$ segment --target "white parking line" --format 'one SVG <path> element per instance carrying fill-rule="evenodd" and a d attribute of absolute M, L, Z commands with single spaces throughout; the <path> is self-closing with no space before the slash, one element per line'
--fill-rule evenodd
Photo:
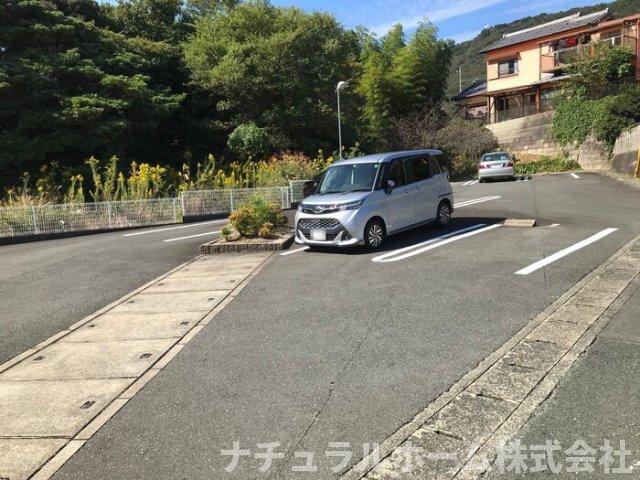
<path fill-rule="evenodd" d="M 591 244 L 609 235 L 617 230 L 617 228 L 608 228 L 586 239 L 579 242 L 537 262 L 536 262 L 525 268 L 514 273 L 517 275 L 527 275 L 566 256 Z"/>
<path fill-rule="evenodd" d="M 453 208 L 459 208 L 479 203 L 481 203 L 498 199 L 503 198 L 500 196 L 491 196 L 489 197 L 483 197 L 460 202 L 455 204 Z"/>
<path fill-rule="evenodd" d="M 219 220 L 203 222 L 196 223 L 166 228 L 162 228 L 131 233 L 125 234 L 122 236 L 126 237 L 143 235 L 147 234 L 158 233 L 175 230 L 187 228 L 191 228 L 211 224 L 218 224 L 227 222 L 226 218 L 225 220 Z"/>
<path fill-rule="evenodd" d="M 399 261 L 434 249 L 447 244 L 500 227 L 502 224 L 495 224 L 479 228 L 469 227 L 474 229 L 458 235 L 456 235 L 436 243 L 419 248 L 413 248 L 406 253 L 389 258 L 389 256 L 397 254 L 398 251 L 391 252 L 380 257 L 386 257 L 384 258 L 377 257 L 371 260 L 383 263 Z M 480 227 L 485 224 L 479 224 L 474 227 Z"/>
<path fill-rule="evenodd" d="M 570 173 L 571 176 L 576 179 L 580 179 L 580 178 L 577 174 L 573 173 Z"/>
<path fill-rule="evenodd" d="M 303 247 L 293 250 L 290 250 L 286 252 L 280 253 L 280 256 L 285 256 L 289 255 L 303 251 L 307 250 L 311 247 L 307 246 L 303 246 Z"/>
<path fill-rule="evenodd" d="M 211 235 L 219 234 L 221 232 L 217 231 L 212 231 L 214 232 L 210 232 L 202 233 L 188 236 L 173 238 L 164 240 L 162 241 L 166 243 L 169 242 L 174 242 L 193 238 Z"/>
<path fill-rule="evenodd" d="M 372 261 L 375 262 L 383 262 L 388 258 L 411 250 L 449 238 L 453 236 L 465 233 L 469 231 L 478 229 L 485 226 L 487 224 L 478 224 L 462 229 L 450 232 L 416 244 L 398 249 L 373 258 Z"/>

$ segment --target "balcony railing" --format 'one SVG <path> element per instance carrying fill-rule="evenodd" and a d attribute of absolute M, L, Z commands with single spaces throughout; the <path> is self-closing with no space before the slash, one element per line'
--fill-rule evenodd
<path fill-rule="evenodd" d="M 637 53 L 637 42 L 636 38 L 628 35 L 620 35 L 618 36 L 610 37 L 597 41 L 566 48 L 556 50 L 552 52 L 541 54 L 541 71 L 544 73 L 550 73 L 566 67 L 570 65 L 575 61 L 576 57 L 586 50 L 591 51 L 595 45 L 602 44 L 609 44 L 619 46 L 623 46 L 629 49 L 635 57 Z"/>

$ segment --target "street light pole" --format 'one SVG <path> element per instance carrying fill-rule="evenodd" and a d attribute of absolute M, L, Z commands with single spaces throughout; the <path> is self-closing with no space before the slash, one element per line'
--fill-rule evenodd
<path fill-rule="evenodd" d="M 343 159 L 342 150 L 342 143 L 341 120 L 341 113 L 340 94 L 341 90 L 343 90 L 349 85 L 344 81 L 340 81 L 337 85 L 336 89 L 337 95 L 338 117 L 338 123 L 339 145 L 339 157 L 341 161 Z"/>

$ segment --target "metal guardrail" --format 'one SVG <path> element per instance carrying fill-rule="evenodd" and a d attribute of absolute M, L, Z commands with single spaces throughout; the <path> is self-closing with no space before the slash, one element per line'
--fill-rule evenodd
<path fill-rule="evenodd" d="M 302 198 L 302 187 L 305 181 L 290 181 L 289 187 L 275 187 L 232 189 L 221 189 L 181 192 L 180 197 L 172 198 L 84 203 L 0 207 L 0 238 L 63 233 L 68 232 L 116 229 L 168 224 L 181 222 L 184 216 L 197 216 L 227 214 L 243 203 L 247 202 L 256 194 L 279 204 L 284 209 L 290 209 L 292 202 L 299 202 Z"/>

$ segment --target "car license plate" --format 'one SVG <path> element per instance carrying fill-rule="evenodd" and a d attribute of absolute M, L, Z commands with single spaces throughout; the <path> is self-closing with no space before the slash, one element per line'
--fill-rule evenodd
<path fill-rule="evenodd" d="M 495 169 L 498 168 L 502 168 L 503 166 L 503 164 L 495 164 L 490 167 Z"/>
<path fill-rule="evenodd" d="M 310 234 L 312 240 L 319 241 L 325 241 L 326 239 L 326 231 L 321 229 L 311 229 Z"/>

